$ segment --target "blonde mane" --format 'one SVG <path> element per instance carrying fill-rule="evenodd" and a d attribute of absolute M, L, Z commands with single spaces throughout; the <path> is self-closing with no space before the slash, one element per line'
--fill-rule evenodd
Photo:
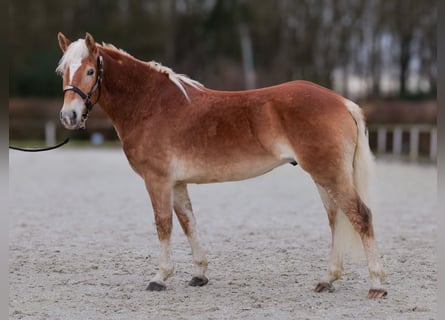
<path fill-rule="evenodd" d="M 176 73 L 171 69 L 155 61 L 146 62 L 146 65 L 156 71 L 167 75 L 170 80 L 179 88 L 189 102 L 191 101 L 184 86 L 186 84 L 191 86 L 196 89 L 201 90 L 204 86 L 197 81 L 192 79 L 185 75 Z M 80 65 L 82 60 L 88 56 L 89 52 L 86 46 L 84 39 L 80 39 L 71 43 L 60 60 L 56 70 L 57 73 L 62 74 L 68 66 L 74 63 Z M 125 51 L 114 46 L 103 42 L 102 45 L 97 44 L 98 47 L 115 51 L 124 55 L 133 57 Z"/>
<path fill-rule="evenodd" d="M 169 78 L 182 92 L 190 103 L 190 100 L 183 84 L 184 83 L 193 87 L 196 89 L 201 90 L 203 87 L 203 85 L 197 81 L 190 78 L 187 75 L 175 73 L 172 69 L 165 66 L 155 61 L 151 61 L 146 63 L 149 67 L 161 73 L 166 74 Z"/>

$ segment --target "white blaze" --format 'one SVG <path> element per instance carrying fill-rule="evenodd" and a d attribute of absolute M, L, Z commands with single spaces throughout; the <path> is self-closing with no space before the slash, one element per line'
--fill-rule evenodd
<path fill-rule="evenodd" d="M 79 67 L 81 66 L 81 61 L 79 60 L 80 61 L 72 62 L 69 66 L 69 84 L 71 85 L 74 75 Z"/>

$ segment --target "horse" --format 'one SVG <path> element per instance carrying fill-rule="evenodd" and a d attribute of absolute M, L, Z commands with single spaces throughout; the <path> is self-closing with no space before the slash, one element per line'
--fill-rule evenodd
<path fill-rule="evenodd" d="M 208 282 L 207 273 L 208 261 L 197 233 L 196 222 L 186 185 L 240 180 L 258 176 L 284 164 L 298 165 L 310 175 L 317 187 L 326 211 L 332 236 L 330 254 L 327 271 L 315 287 L 316 292 L 334 291 L 333 282 L 342 277 L 344 256 L 352 243 L 361 243 L 366 256 L 371 282 L 367 297 L 375 300 L 386 296 L 387 292 L 382 286 L 385 275 L 376 244 L 368 195 L 368 182 L 372 173 L 373 157 L 368 144 L 364 117 L 358 105 L 328 89 L 310 82 L 299 80 L 264 88 L 242 91 L 219 91 L 210 89 L 192 79 L 154 61 L 144 62 L 110 44 L 98 44 L 89 33 L 74 42 L 58 32 L 58 42 L 63 53 L 56 70 L 62 76 L 64 97 L 59 119 L 67 129 L 85 128 L 88 115 L 95 104 L 99 105 L 111 120 L 130 166 L 143 179 L 152 204 L 160 250 L 159 269 L 147 286 L 147 291 L 161 291 L 166 289 L 166 280 L 174 274 L 171 248 L 172 216 L 174 211 L 191 247 L 194 270 L 189 286 L 205 286 Z"/>

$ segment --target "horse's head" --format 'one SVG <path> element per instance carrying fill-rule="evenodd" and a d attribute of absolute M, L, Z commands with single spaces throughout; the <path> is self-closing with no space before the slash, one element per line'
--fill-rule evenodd
<path fill-rule="evenodd" d="M 87 32 L 85 38 L 72 42 L 65 36 L 59 32 L 58 37 L 59 45 L 64 54 L 60 61 L 56 71 L 62 75 L 63 80 L 64 102 L 60 114 L 60 118 L 63 125 L 68 129 L 73 129 L 84 128 L 87 117 L 89 112 L 95 103 L 99 100 L 100 94 L 102 75 L 102 59 L 99 54 L 99 50 L 92 36 Z"/>

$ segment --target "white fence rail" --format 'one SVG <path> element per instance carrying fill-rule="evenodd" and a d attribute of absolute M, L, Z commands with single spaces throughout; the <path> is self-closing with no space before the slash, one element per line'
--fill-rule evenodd
<path fill-rule="evenodd" d="M 375 135 L 375 144 L 371 143 L 374 152 L 378 155 L 389 154 L 398 157 L 408 156 L 409 160 L 416 161 L 422 156 L 425 156 L 434 161 L 437 159 L 437 129 L 436 125 L 422 124 L 389 124 L 387 125 L 371 125 L 368 127 L 369 135 Z M 429 140 L 428 145 L 428 154 L 421 154 L 420 149 L 420 135 L 423 133 L 427 134 Z M 391 137 L 393 141 L 388 141 Z M 404 139 L 404 133 L 406 139 Z M 388 146 L 390 147 L 388 151 Z"/>

